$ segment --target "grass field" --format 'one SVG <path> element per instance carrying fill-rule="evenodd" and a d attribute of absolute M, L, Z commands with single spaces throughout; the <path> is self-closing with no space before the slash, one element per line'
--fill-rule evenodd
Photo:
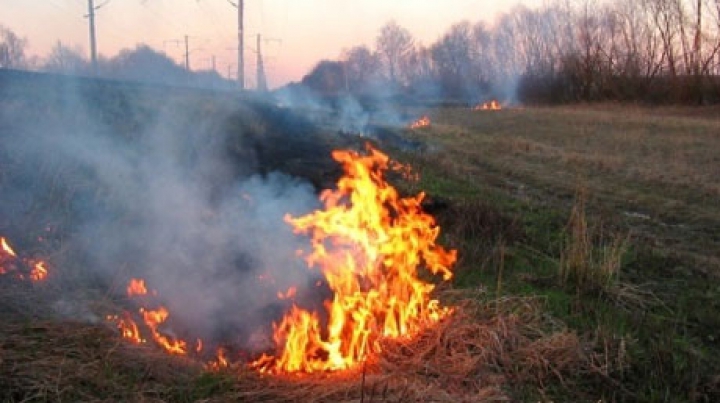
<path fill-rule="evenodd" d="M 439 292 L 441 300 L 465 307 L 458 319 L 426 334 L 415 345 L 385 345 L 386 355 L 366 374 L 286 380 L 262 376 L 243 367 L 211 372 L 195 361 L 165 355 L 149 346 L 128 345 L 102 318 L 124 301 L 115 294 L 120 285 L 98 279 L 69 242 L 76 204 L 89 198 L 110 198 L 85 179 L 66 188 L 56 178 L 74 172 L 57 172 L 40 162 L 37 176 L 53 186 L 20 217 L 2 218 L 0 230 L 13 236 L 25 250 L 42 255 L 63 273 L 38 284 L 0 276 L 0 401 L 340 401 L 526 401 L 711 402 L 720 400 L 720 155 L 720 110 L 716 108 L 658 108 L 610 104 L 544 108 L 528 107 L 489 111 L 452 108 L 430 110 L 431 126 L 417 130 L 392 129 L 424 144 L 422 151 L 411 152 L 380 146 L 421 175 L 418 182 L 395 178 L 396 185 L 407 194 L 425 191 L 442 230 L 442 243 L 460 251 L 454 281 Z M 244 133 L 226 144 L 233 158 L 253 158 L 261 172 L 279 170 L 301 176 L 322 188 L 337 174 L 319 154 L 339 146 L 357 147 L 359 142 L 333 138 L 338 134 L 289 117 L 285 111 L 228 100 L 182 93 L 178 102 L 182 107 L 174 126 L 184 135 L 199 127 L 215 134 L 225 131 Z M 157 94 L 124 95 L 109 87 L 107 103 L 94 104 L 112 129 L 128 140 L 156 115 Z M 17 124 L 9 117 L 82 127 L 84 123 L 58 109 L 52 101 L 34 106 L 4 98 L 5 113 L 0 121 L 7 142 Z M 0 163 L 2 189 L 20 179 L 12 175 L 16 165 L 26 164 L 8 152 Z M 67 231 L 45 234 L 46 242 L 37 244 L 37 234 L 46 230 L 48 210 L 63 212 L 53 226 Z M 192 125 L 208 118 L 219 120 L 214 124 Z M 281 134 L 285 129 L 293 132 L 292 143 Z M 449 393 L 470 390 L 467 396 Z"/>
<path fill-rule="evenodd" d="M 590 105 L 569 107 L 507 109 L 496 112 L 474 112 L 463 109 L 437 110 L 432 115 L 433 127 L 411 133 L 431 145 L 423 156 L 408 156 L 423 178 L 418 187 L 431 193 L 464 201 L 481 200 L 484 205 L 512 219 L 514 228 L 508 240 L 499 239 L 478 248 L 476 240 L 458 237 L 461 250 L 474 253 L 459 266 L 458 286 L 476 286 L 479 282 L 494 290 L 502 280 L 502 294 L 528 294 L 545 296 L 549 310 L 581 335 L 624 349 L 623 359 L 606 373 L 613 381 L 596 391 L 598 399 L 635 401 L 716 401 L 720 379 L 720 314 L 720 260 L 720 191 L 720 159 L 716 153 L 720 144 L 720 111 L 713 109 L 657 108 L 622 105 Z M 565 282 L 560 274 L 573 254 L 593 263 L 569 270 L 600 271 L 611 265 L 614 273 L 603 281 L 580 281 L 582 274 Z M 586 223 L 570 218 L 579 206 L 584 213 Z M 498 267 L 498 245 L 504 245 L 502 273 Z M 507 222 L 493 233 L 502 234 Z M 459 211 L 471 218 L 476 214 Z"/>

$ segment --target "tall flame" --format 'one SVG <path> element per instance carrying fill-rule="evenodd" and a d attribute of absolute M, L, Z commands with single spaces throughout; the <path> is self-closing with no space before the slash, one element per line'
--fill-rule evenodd
<path fill-rule="evenodd" d="M 429 297 L 435 286 L 419 278 L 421 267 L 447 281 L 453 276 L 450 268 L 456 259 L 456 251 L 444 249 L 434 244 L 440 232 L 433 218 L 422 211 L 421 204 L 425 194 L 404 198 L 384 180 L 383 174 L 389 167 L 389 158 L 379 151 L 369 147 L 369 154 L 364 156 L 352 151 L 334 151 L 332 157 L 344 167 L 345 176 L 338 181 L 337 190 L 326 190 L 320 196 L 326 208 L 302 217 L 285 217 L 297 233 L 311 234 L 313 250 L 304 254 L 308 265 L 321 271 L 334 294 L 332 299 L 325 302 L 326 313 L 310 312 L 295 305 L 274 328 L 274 339 L 280 349 L 277 357 L 264 356 L 252 365 L 267 372 L 311 372 L 346 369 L 358 364 L 371 353 L 379 351 L 379 339 L 385 337 L 395 338 L 413 335 L 445 316 L 451 311 Z"/>

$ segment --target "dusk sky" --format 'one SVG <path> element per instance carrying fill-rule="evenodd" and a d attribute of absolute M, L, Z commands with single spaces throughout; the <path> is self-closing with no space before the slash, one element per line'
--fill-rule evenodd
<path fill-rule="evenodd" d="M 411 32 L 416 40 L 425 45 L 433 43 L 453 24 L 465 20 L 473 22 L 484 21 L 491 24 L 498 14 L 509 12 L 520 3 L 532 8 L 542 4 L 543 0 L 502 1 L 491 0 L 245 0 L 245 16 L 246 74 L 250 85 L 254 79 L 256 34 L 261 34 L 268 40 L 263 42 L 263 53 L 270 86 L 276 87 L 291 81 L 299 81 L 320 59 L 338 59 L 343 49 L 364 44 L 373 48 L 380 29 L 385 23 L 393 19 Z M 215 56 L 217 70 L 224 76 L 235 70 L 237 41 L 237 10 L 226 0 L 94 0 L 98 7 L 96 20 L 99 55 L 111 57 L 124 48 L 134 48 L 137 44 L 144 43 L 164 52 L 178 62 L 182 61 L 185 46 L 180 44 L 188 34 L 191 52 L 190 59 L 191 69 L 209 69 Z M 27 54 L 42 57 L 59 41 L 64 45 L 77 48 L 87 55 L 88 48 L 87 0 L 0 0 L 0 23 L 28 41 Z"/>

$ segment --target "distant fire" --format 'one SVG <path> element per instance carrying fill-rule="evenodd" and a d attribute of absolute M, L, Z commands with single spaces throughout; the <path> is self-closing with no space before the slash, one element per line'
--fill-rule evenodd
<path fill-rule="evenodd" d="M 45 261 L 33 258 L 23 258 L 19 257 L 5 237 L 0 237 L 0 275 L 13 275 L 19 279 L 23 280 L 28 279 L 34 282 L 38 282 L 47 278 L 48 273 L 47 264 Z"/>
<path fill-rule="evenodd" d="M 412 129 L 416 129 L 425 127 L 429 127 L 431 123 L 431 121 L 429 117 L 425 115 L 420 118 L 412 123 L 408 126 Z"/>
<path fill-rule="evenodd" d="M 396 190 L 385 181 L 383 174 L 389 167 L 389 157 L 377 150 L 370 148 L 369 155 L 364 156 L 352 151 L 334 151 L 333 158 L 344 166 L 345 176 L 338 181 L 338 190 L 326 190 L 320 196 L 326 208 L 302 217 L 285 216 L 296 232 L 312 235 L 313 250 L 304 254 L 309 267 L 321 271 L 335 296 L 325 302 L 327 321 L 321 321 L 321 313 L 307 311 L 295 305 L 274 328 L 274 339 L 279 351 L 274 356 L 265 355 L 252 365 L 264 372 L 280 373 L 330 371 L 351 368 L 379 350 L 379 339 L 412 336 L 449 314 L 450 309 L 441 307 L 438 301 L 430 297 L 435 286 L 420 279 L 419 273 L 423 268 L 447 281 L 453 276 L 450 270 L 456 259 L 456 252 L 446 250 L 435 244 L 439 231 L 433 218 L 422 211 L 421 204 L 425 194 L 402 199 Z"/>
<path fill-rule="evenodd" d="M 477 111 L 480 110 L 501 110 L 502 108 L 501 104 L 496 100 L 491 100 L 484 103 L 476 105 L 476 106 L 472 109 Z"/>

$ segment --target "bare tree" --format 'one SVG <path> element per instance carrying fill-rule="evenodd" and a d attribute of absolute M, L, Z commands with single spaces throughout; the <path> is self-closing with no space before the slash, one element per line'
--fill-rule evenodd
<path fill-rule="evenodd" d="M 486 83 L 492 81 L 498 81 L 501 77 L 500 73 L 501 67 L 497 63 L 495 55 L 492 32 L 485 23 L 479 22 L 472 27 L 472 47 L 473 73 L 478 83 Z"/>
<path fill-rule="evenodd" d="M 468 95 L 466 91 L 475 92 L 478 85 L 475 74 L 473 74 L 475 49 L 472 26 L 468 21 L 453 25 L 450 29 L 431 49 L 433 59 L 440 82 L 446 91 L 446 95 L 458 98 Z"/>
<path fill-rule="evenodd" d="M 89 66 L 88 62 L 83 56 L 82 50 L 78 48 L 71 48 L 63 45 L 59 40 L 48 55 L 41 67 L 42 70 L 57 73 L 80 73 L 87 72 Z"/>
<path fill-rule="evenodd" d="M 17 68 L 24 67 L 25 63 L 25 52 L 26 40 L 17 36 L 14 32 L 0 24 L 0 68 Z"/>
<path fill-rule="evenodd" d="M 656 29 L 662 41 L 662 53 L 659 61 L 663 66 L 667 68 L 667 72 L 674 81 L 678 74 L 678 66 L 676 44 L 678 33 L 678 27 L 679 23 L 677 16 L 674 12 L 676 10 L 672 3 L 674 0 L 646 0 L 646 4 L 649 10 Z"/>
<path fill-rule="evenodd" d="M 345 74 L 348 87 L 351 92 L 361 92 L 365 90 L 378 79 L 380 72 L 380 62 L 377 55 L 372 52 L 368 47 L 364 46 L 357 46 L 345 51 L 343 56 L 345 69 Z"/>
<path fill-rule="evenodd" d="M 407 63 L 407 59 L 411 54 L 414 47 L 414 39 L 408 30 L 400 26 L 394 21 L 390 21 L 383 26 L 377 39 L 376 48 L 379 56 L 388 75 L 388 78 L 392 84 L 399 84 L 402 66 Z"/>

